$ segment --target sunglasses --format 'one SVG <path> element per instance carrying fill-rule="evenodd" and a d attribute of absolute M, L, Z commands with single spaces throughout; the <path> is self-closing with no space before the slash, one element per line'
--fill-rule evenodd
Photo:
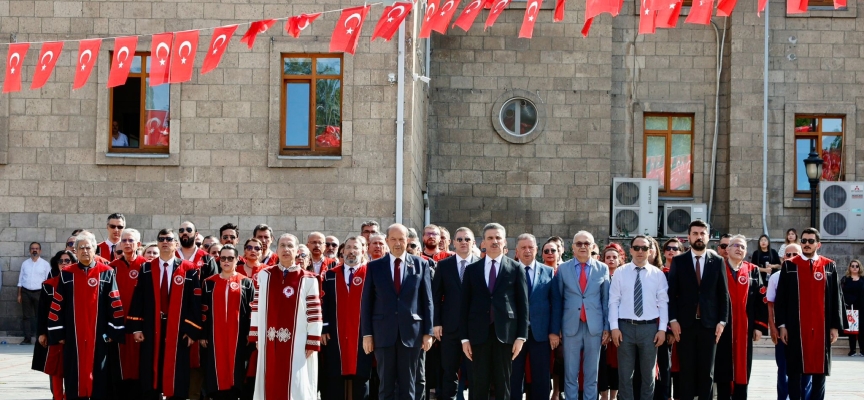
<path fill-rule="evenodd" d="M 326 243 L 325 246 L 328 247 L 338 248 L 339 245 L 336 243 Z"/>
<path fill-rule="evenodd" d="M 200 247 L 202 244 L 202 242 L 197 242 L 196 240 L 195 245 L 195 246 Z"/>
<path fill-rule="evenodd" d="M 59 264 L 63 265 L 67 264 L 71 264 L 72 262 L 72 260 L 67 258 L 64 258 L 59 260 Z"/>
<path fill-rule="evenodd" d="M 469 238 L 467 238 L 460 237 L 453 240 L 460 243 L 464 242 L 469 243 L 473 240 Z"/>
<path fill-rule="evenodd" d="M 71 242 L 66 242 L 66 247 L 74 247 L 74 243 L 76 242 L 73 241 Z"/>
<path fill-rule="evenodd" d="M 675 246 L 667 246 L 663 249 L 665 249 L 665 251 L 679 251 L 680 249 L 679 247 Z"/>
<path fill-rule="evenodd" d="M 645 252 L 649 251 L 650 247 L 651 246 L 643 246 L 633 245 L 635 246 L 631 246 L 631 249 L 635 251 L 641 251 Z"/>
<path fill-rule="evenodd" d="M 298 253 L 295 257 L 295 259 L 298 258 L 307 258 L 307 254 L 303 253 L 299 254 Z"/>
<path fill-rule="evenodd" d="M 545 254 L 553 254 L 557 253 L 557 249 L 544 249 L 543 252 Z"/>
<path fill-rule="evenodd" d="M 134 243 L 136 242 L 135 239 L 131 238 L 127 238 L 125 239 L 121 239 L 121 243 Z"/>
<path fill-rule="evenodd" d="M 194 232 L 194 229 L 190 227 L 182 228 L 183 227 L 179 228 L 178 232 L 181 233 L 185 232 L 190 233 Z"/>
<path fill-rule="evenodd" d="M 157 241 L 158 240 L 160 242 L 173 242 L 174 240 L 174 238 L 172 237 L 166 237 L 162 236 L 164 237 L 158 237 Z"/>
<path fill-rule="evenodd" d="M 791 258 L 799 255 L 799 253 L 786 253 L 785 256 L 787 258 Z"/>
<path fill-rule="evenodd" d="M 232 262 L 237 258 L 233 256 L 228 256 L 226 257 L 220 257 L 220 262 Z"/>
<path fill-rule="evenodd" d="M 804 244 L 814 244 L 818 241 L 815 239 L 801 239 L 801 243 Z"/>
<path fill-rule="evenodd" d="M 410 243 L 412 244 L 408 244 L 408 247 L 413 249 L 418 247 L 419 246 L 415 243 Z"/>
<path fill-rule="evenodd" d="M 108 224 L 108 226 L 110 229 L 121 230 L 125 228 L 125 226 L 121 225 Z"/>
<path fill-rule="evenodd" d="M 599 254 L 598 253 L 593 251 L 589 254 L 591 254 L 591 256 L 595 256 Z"/>
<path fill-rule="evenodd" d="M 729 245 L 730 244 L 722 243 L 724 244 L 720 244 L 717 246 L 721 249 L 726 249 Z"/>
<path fill-rule="evenodd" d="M 262 248 L 259 246 L 255 246 L 247 245 L 249 246 L 245 246 L 245 250 L 250 251 L 261 251 Z"/>
<path fill-rule="evenodd" d="M 854 265 L 850 265 L 850 268 L 855 268 L 857 269 L 861 267 L 858 265 L 852 264 Z"/>
<path fill-rule="evenodd" d="M 208 243 L 208 244 L 199 245 L 201 246 L 205 249 L 209 249 L 211 247 L 212 243 Z"/>
<path fill-rule="evenodd" d="M 590 242 L 584 242 L 578 241 L 573 243 L 573 246 L 579 248 L 585 248 L 590 247 L 592 243 Z"/>

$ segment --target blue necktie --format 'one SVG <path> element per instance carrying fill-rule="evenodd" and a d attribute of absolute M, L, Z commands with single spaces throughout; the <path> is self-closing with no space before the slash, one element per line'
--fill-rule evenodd
<path fill-rule="evenodd" d="M 528 290 L 529 297 L 531 294 L 533 289 L 532 285 L 531 274 L 531 267 L 527 266 L 525 270 L 526 272 L 526 279 Z"/>

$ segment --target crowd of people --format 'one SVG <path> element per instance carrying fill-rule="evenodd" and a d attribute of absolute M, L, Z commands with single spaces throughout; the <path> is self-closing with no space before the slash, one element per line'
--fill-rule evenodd
<path fill-rule="evenodd" d="M 29 268 L 20 275 L 19 303 L 33 309 L 36 342 L 32 367 L 49 375 L 53 398 L 194 399 L 400 400 L 455 399 L 497 400 L 598 399 L 674 399 L 713 398 L 716 386 L 717 399 L 746 399 L 754 342 L 769 334 L 776 346 L 778 399 L 821 399 L 825 398 L 825 376 L 831 372 L 831 346 L 847 325 L 846 309 L 860 309 L 864 299 L 861 263 L 854 259 L 841 280 L 835 262 L 819 255 L 820 234 L 816 229 L 790 230 L 778 254 L 764 236 L 748 262 L 747 237 L 724 234 L 715 250 L 709 249 L 709 226 L 699 219 L 691 222 L 686 239 L 670 238 L 661 244 L 653 237 L 639 235 L 622 246 L 613 242 L 601 249 L 590 232 L 580 231 L 572 238 L 572 258 L 564 261 L 565 241 L 555 236 L 541 243 L 529 232 L 515 236 L 514 258 L 508 257 L 506 228 L 498 223 L 487 223 L 477 239 L 470 228 L 459 227 L 452 236 L 446 228 L 428 224 L 420 233 L 396 223 L 383 230 L 376 221 L 363 222 L 359 233 L 343 240 L 313 231 L 304 244 L 290 232 L 277 236 L 263 223 L 244 236 L 235 224 L 222 225 L 217 236 L 203 236 L 191 221 L 160 230 L 154 243 L 142 244 L 140 232 L 127 226 L 123 214 L 111 214 L 107 221 L 107 240 L 98 244 L 90 231 L 75 231 L 46 267 L 39 262 L 40 244 L 32 244 Z M 850 335 L 850 356 L 855 356 L 860 336 Z"/>

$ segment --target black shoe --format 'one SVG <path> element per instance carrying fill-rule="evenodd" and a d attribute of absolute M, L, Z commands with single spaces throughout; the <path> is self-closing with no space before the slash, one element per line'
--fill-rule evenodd
<path fill-rule="evenodd" d="M 29 338 L 24 340 L 19 344 L 22 345 L 31 345 L 32 343 L 31 338 L 30 340 Z"/>
<path fill-rule="evenodd" d="M 848 356 L 850 357 L 855 356 L 855 352 L 853 351 L 849 351 L 851 352 L 847 353 L 847 357 Z"/>

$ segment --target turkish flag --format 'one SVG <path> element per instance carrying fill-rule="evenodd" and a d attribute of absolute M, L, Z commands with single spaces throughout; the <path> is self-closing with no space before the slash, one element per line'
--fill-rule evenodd
<path fill-rule="evenodd" d="M 371 6 L 362 6 L 360 7 L 348 8 L 343 10 L 332 34 L 329 51 L 332 52 L 345 52 L 353 55 L 355 53 L 364 20 Z"/>
<path fill-rule="evenodd" d="M 302 14 L 298 16 L 293 16 L 289 18 L 286 22 L 286 30 L 289 34 L 295 38 L 299 37 L 300 33 L 304 30 L 322 14 L 320 13 L 313 14 Z"/>
<path fill-rule="evenodd" d="M 78 62 L 73 83 L 73 89 L 78 89 L 84 86 L 88 80 L 97 60 L 102 39 L 100 38 L 93 39 L 81 40 L 79 44 Z"/>
<path fill-rule="evenodd" d="M 472 0 L 464 9 L 453 25 L 454 27 L 458 27 L 462 29 L 467 32 L 470 28 L 482 9 L 484 5 L 484 0 Z"/>
<path fill-rule="evenodd" d="M 614 16 L 617 16 L 620 12 L 622 4 L 621 0 L 586 0 L 586 9 L 585 13 L 586 17 L 591 19 L 603 13 L 609 13 Z"/>
<path fill-rule="evenodd" d="M 159 110 L 146 110 L 146 117 L 144 143 L 145 146 L 159 146 L 164 147 L 169 145 L 169 135 L 170 131 L 169 126 L 169 111 Z"/>
<path fill-rule="evenodd" d="M 556 0 L 556 5 L 555 7 L 553 21 L 558 22 L 562 21 L 564 18 L 565 6 L 566 0 Z M 586 20 L 586 23 L 590 30 L 590 22 Z"/>
<path fill-rule="evenodd" d="M 717 7 L 717 17 L 723 16 L 727 17 L 730 16 L 738 0 L 719 0 Z"/>
<path fill-rule="evenodd" d="M 222 57 L 226 50 L 230 41 L 238 26 L 239 25 L 229 25 L 231 26 L 226 26 L 215 28 L 202 66 L 200 72 L 203 75 L 208 73 L 217 67 L 220 62 Z"/>
<path fill-rule="evenodd" d="M 39 61 L 35 69 L 31 86 L 31 90 L 41 88 L 46 83 L 52 72 L 61 53 L 64 42 L 44 42 L 40 51 Z"/>
<path fill-rule="evenodd" d="M 190 81 L 193 71 L 194 62 L 197 50 L 199 35 L 199 30 L 190 30 L 175 33 L 173 51 L 171 58 L 169 79 L 169 83 L 180 83 Z"/>
<path fill-rule="evenodd" d="M 532 38 L 533 34 L 534 25 L 535 25 L 539 9 L 542 3 L 542 0 L 528 0 L 528 1 L 519 35 L 519 38 Z"/>
<path fill-rule="evenodd" d="M 689 14 L 684 23 L 709 25 L 711 21 L 714 0 L 693 0 Z"/>
<path fill-rule="evenodd" d="M 835 9 L 839 9 L 847 6 L 847 0 L 834 0 L 834 7 Z"/>
<path fill-rule="evenodd" d="M 413 9 L 413 2 L 397 2 L 392 5 L 386 6 L 380 18 L 373 31 L 371 40 L 374 41 L 376 38 L 381 37 L 386 41 L 390 40 L 402 22 L 407 17 L 408 13 Z"/>
<path fill-rule="evenodd" d="M 490 12 L 485 23 L 484 31 L 493 25 L 497 19 L 503 11 L 509 4 L 511 0 L 495 0 L 493 4 Z"/>
<path fill-rule="evenodd" d="M 649 9 L 647 4 L 649 0 L 642 0 L 641 4 L 640 13 L 639 27 L 638 34 L 651 34 L 655 33 L 656 29 L 656 21 L 657 13 Z"/>
<path fill-rule="evenodd" d="M 440 0 L 428 0 L 427 3 L 420 31 L 418 37 L 421 38 L 429 38 L 431 34 L 433 22 L 437 19 L 439 4 Z"/>
<path fill-rule="evenodd" d="M 249 49 L 252 49 L 258 34 L 266 32 L 267 30 L 275 24 L 276 20 L 274 19 L 269 19 L 265 20 L 256 21 L 251 23 L 249 28 L 243 36 L 239 42 L 247 43 Z"/>
<path fill-rule="evenodd" d="M 107 87 L 111 88 L 125 84 L 127 78 L 132 65 L 132 60 L 134 59 L 138 36 L 129 36 L 127 37 L 121 37 L 114 39 L 114 49 L 108 81 Z"/>
<path fill-rule="evenodd" d="M 584 36 L 582 37 L 587 37 L 593 22 L 593 18 L 587 18 L 583 25 L 583 27 L 580 33 Z"/>
<path fill-rule="evenodd" d="M 14 43 L 9 45 L 9 48 L 7 58 L 7 66 L 3 89 L 3 93 L 16 92 L 20 91 L 21 87 L 21 68 L 28 49 L 29 49 L 29 43 Z"/>
<path fill-rule="evenodd" d="M 668 4 L 667 4 L 665 8 L 662 8 L 657 11 L 656 26 L 658 28 L 675 28 L 677 24 L 683 4 L 683 0 L 678 0 Z"/>
<path fill-rule="evenodd" d="M 430 0 L 427 4 L 425 19 L 419 35 L 420 38 L 428 38 L 431 32 L 434 31 L 441 33 L 446 33 L 447 28 L 457 9 L 459 0 Z M 436 8 L 439 4 L 441 8 Z"/>
<path fill-rule="evenodd" d="M 787 0 L 787 14 L 792 14 L 807 13 L 809 0 Z"/>
<path fill-rule="evenodd" d="M 151 53 L 149 80 L 149 86 L 158 86 L 168 82 L 169 78 L 169 69 L 171 53 L 171 46 L 173 37 L 173 33 L 164 33 L 152 35 Z"/>

